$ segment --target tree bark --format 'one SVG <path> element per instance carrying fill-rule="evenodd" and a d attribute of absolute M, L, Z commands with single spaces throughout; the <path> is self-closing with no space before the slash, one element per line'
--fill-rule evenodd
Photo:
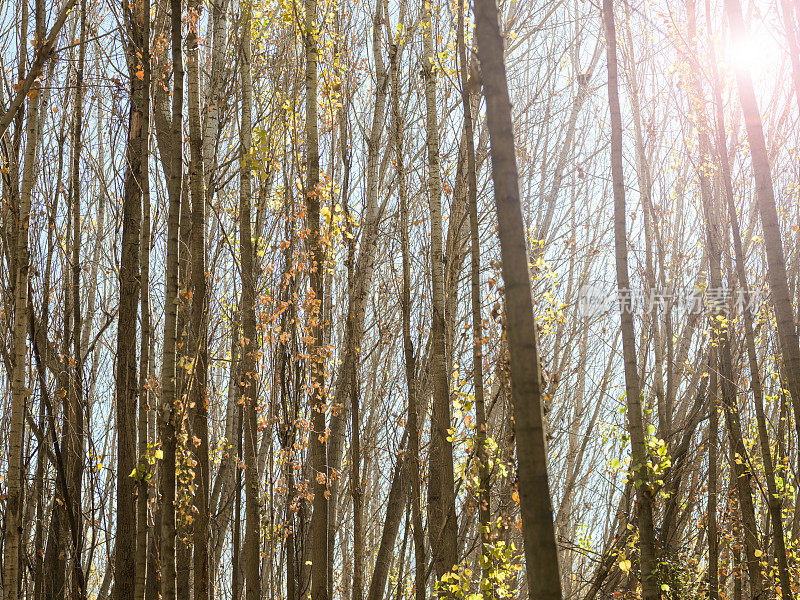
<path fill-rule="evenodd" d="M 494 0 L 481 0 L 476 3 L 476 19 L 478 48 L 487 107 L 486 112 L 491 145 L 492 177 L 498 221 L 505 295 L 508 342 L 511 366 L 511 382 L 517 449 L 519 491 L 527 578 L 531 596 L 540 600 L 561 600 L 561 581 L 547 471 L 547 453 L 543 425 L 542 395 L 536 323 L 534 318 L 527 250 L 523 226 L 511 109 L 497 5 Z"/>
<path fill-rule="evenodd" d="M 402 258 L 402 287 L 400 301 L 405 371 L 408 397 L 407 416 L 409 436 L 408 446 L 409 452 L 409 476 L 411 483 L 411 505 L 413 536 L 415 549 L 415 600 L 425 600 L 426 563 L 421 508 L 421 469 L 419 443 L 420 434 L 418 422 L 418 412 L 416 399 L 417 377 L 416 359 L 411 336 L 411 295 L 409 235 L 409 212 L 404 157 L 403 126 L 401 116 L 399 99 L 400 95 L 398 65 L 397 42 L 391 47 L 390 60 L 390 69 L 392 97 L 393 142 L 398 183 L 401 252 Z"/>
<path fill-rule="evenodd" d="M 756 184 L 757 204 L 761 219 L 767 258 L 768 277 L 780 345 L 795 414 L 795 426 L 800 438 L 800 346 L 788 283 L 786 265 L 774 192 L 771 170 L 760 113 L 753 86 L 752 78 L 747 66 L 740 64 L 735 70 L 739 98 L 743 112 Z M 747 33 L 739 0 L 725 0 L 725 9 L 733 35 L 741 39 L 746 37 Z"/>
<path fill-rule="evenodd" d="M 645 600 L 655 600 L 660 595 L 656 579 L 656 560 L 654 542 L 652 497 L 648 487 L 649 480 L 641 403 L 642 392 L 637 368 L 634 325 L 631 305 L 622 301 L 630 291 L 626 228 L 626 214 L 623 163 L 623 150 L 622 127 L 617 78 L 616 33 L 613 0 L 603 0 L 603 12 L 607 49 L 608 77 L 608 90 L 612 129 L 611 158 L 614 205 L 614 226 L 617 282 L 620 296 L 620 311 L 628 420 L 633 464 L 631 477 L 635 477 L 637 518 L 638 522 L 642 595 Z"/>
<path fill-rule="evenodd" d="M 21 515 L 22 511 L 23 444 L 25 435 L 24 417 L 29 394 L 26 386 L 28 317 L 30 257 L 29 248 L 29 232 L 32 193 L 36 175 L 34 171 L 39 137 L 39 108 L 41 95 L 38 82 L 32 82 L 32 92 L 28 97 L 28 107 L 26 123 L 26 145 L 23 162 L 22 184 L 19 199 L 15 212 L 16 231 L 13 240 L 16 269 L 14 273 L 13 362 L 11 377 L 11 404 L 8 449 L 7 497 L 5 513 L 3 555 L 3 569 L 4 595 L 7 600 L 17 600 L 19 596 L 20 539 L 22 531 Z M 37 1 L 36 27 L 38 40 L 44 32 L 44 4 Z M 40 70 L 42 65 L 32 67 Z M 37 75 L 32 71 L 31 76 Z"/>
<path fill-rule="evenodd" d="M 479 223 L 477 200 L 477 182 L 472 111 L 465 36 L 464 0 L 459 0 L 458 8 L 457 42 L 459 55 L 460 81 L 464 119 L 464 135 L 466 142 L 466 176 L 468 192 L 468 210 L 470 225 L 471 255 L 470 283 L 471 297 L 473 348 L 472 356 L 473 366 L 472 372 L 476 419 L 476 456 L 479 474 L 479 488 L 476 493 L 478 504 L 478 530 L 480 538 L 480 556 L 486 556 L 486 545 L 491 541 L 490 522 L 490 479 L 486 440 L 487 432 L 485 408 L 483 373 L 483 329 L 481 312 Z M 495 591 L 490 588 L 484 589 L 483 582 L 489 580 L 490 563 L 481 560 L 481 591 L 485 597 L 492 598 Z"/>
<path fill-rule="evenodd" d="M 244 3 L 242 16 L 241 61 L 242 109 L 240 141 L 241 146 L 240 163 L 240 205 L 239 209 L 242 287 L 242 360 L 239 375 L 241 379 L 244 427 L 245 509 L 245 541 L 244 550 L 246 586 L 245 600 L 259 600 L 261 595 L 260 566 L 260 534 L 259 483 L 257 463 L 257 441 L 258 429 L 256 416 L 258 369 L 256 356 L 258 351 L 255 311 L 255 283 L 253 239 L 251 228 L 251 173 L 250 156 L 252 140 L 252 84 L 251 61 L 251 30 L 252 8 L 251 3 Z"/>
<path fill-rule="evenodd" d="M 162 600 L 176 600 L 176 460 L 178 419 L 177 368 L 178 304 L 179 236 L 183 190 L 182 164 L 183 148 L 182 114 L 183 108 L 183 61 L 181 52 L 182 32 L 182 0 L 171 0 L 171 46 L 173 73 L 172 108 L 169 156 L 162 156 L 162 163 L 170 165 L 165 174 L 168 184 L 167 248 L 163 346 L 161 374 L 162 391 L 160 413 L 161 436 L 163 457 L 160 476 L 161 494 L 161 524 L 160 557 L 161 591 Z"/>
<path fill-rule="evenodd" d="M 83 538 L 82 505 L 82 481 L 84 458 L 83 355 L 82 351 L 81 286 L 81 263 L 80 259 L 81 241 L 81 177 L 80 164 L 82 145 L 83 123 L 84 76 L 86 49 L 86 0 L 81 0 L 79 12 L 80 32 L 77 69 L 75 79 L 76 92 L 74 110 L 71 167 L 70 203 L 72 224 L 71 290 L 72 294 L 72 385 L 69 391 L 68 438 L 69 471 L 67 475 L 73 513 L 70 517 L 74 537 L 71 560 L 73 569 L 72 585 L 74 598 L 82 599 L 84 595 L 82 566 Z"/>
<path fill-rule="evenodd" d="M 303 25 L 303 39 L 305 54 L 305 112 L 306 168 L 305 195 L 308 236 L 307 240 L 311 305 L 307 325 L 309 337 L 310 375 L 309 387 L 311 414 L 311 427 L 309 443 L 313 497 L 313 509 L 310 526 L 311 556 L 311 600 L 328 600 L 330 593 L 328 586 L 328 550 L 331 533 L 328 520 L 328 493 L 329 475 L 327 467 L 326 446 L 325 351 L 323 345 L 323 294 L 324 250 L 320 232 L 320 200 L 319 191 L 320 175 L 317 112 L 318 72 L 318 36 L 320 31 L 316 22 L 317 0 L 305 0 L 305 19 Z"/>
<path fill-rule="evenodd" d="M 431 225 L 430 246 L 432 305 L 431 330 L 432 347 L 431 352 L 433 388 L 433 412 L 431 418 L 431 436 L 429 456 L 428 518 L 428 532 L 437 578 L 450 571 L 457 562 L 457 551 L 455 502 L 452 443 L 448 441 L 451 424 L 450 402 L 445 340 L 444 260 L 443 255 L 440 158 L 434 49 L 434 35 L 431 2 L 424 2 L 422 17 L 423 52 L 422 67 L 424 83 L 426 113 L 425 128 L 428 168 L 427 186 Z"/>
<path fill-rule="evenodd" d="M 201 8 L 199 0 L 190 0 L 188 4 L 190 23 L 187 35 L 188 95 L 188 107 L 190 155 L 189 180 L 191 200 L 191 282 L 192 290 L 191 303 L 190 360 L 193 366 L 188 402 L 192 431 L 190 447 L 195 454 L 194 481 L 196 487 L 194 496 L 193 545 L 193 600 L 209 600 L 209 479 L 210 475 L 207 380 L 208 376 L 208 310 L 206 266 L 205 213 L 206 196 L 204 168 L 204 141 L 202 137 L 200 113 L 200 58 L 198 48 L 198 31 Z"/>

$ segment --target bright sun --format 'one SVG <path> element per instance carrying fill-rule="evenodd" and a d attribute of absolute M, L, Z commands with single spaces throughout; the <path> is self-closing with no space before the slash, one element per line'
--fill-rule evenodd
<path fill-rule="evenodd" d="M 781 59 L 781 49 L 778 43 L 770 33 L 762 30 L 752 31 L 746 38 L 728 38 L 726 53 L 729 66 L 733 68 L 748 68 L 755 77 L 766 71 L 774 70 L 778 65 Z"/>

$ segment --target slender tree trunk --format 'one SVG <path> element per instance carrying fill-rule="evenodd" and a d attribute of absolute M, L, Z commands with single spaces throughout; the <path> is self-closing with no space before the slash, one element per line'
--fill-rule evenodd
<path fill-rule="evenodd" d="M 171 164 L 166 175 L 168 182 L 167 247 L 164 321 L 163 354 L 161 372 L 161 385 L 162 389 L 160 415 L 163 459 L 161 465 L 160 481 L 161 487 L 161 529 L 160 552 L 161 594 L 162 600 L 176 600 L 176 459 L 179 410 L 177 390 L 177 351 L 179 243 L 183 179 L 182 174 L 183 136 L 182 123 L 183 97 L 182 20 L 182 0 L 171 0 L 171 45 L 173 72 L 171 143 L 168 157 L 162 157 L 162 161 Z"/>
<path fill-rule="evenodd" d="M 511 381 L 517 449 L 519 491 L 528 586 L 532 597 L 542 600 L 561 600 L 561 581 L 547 471 L 547 452 L 543 426 L 541 375 L 528 267 L 528 254 L 524 236 L 511 109 L 497 6 L 494 0 L 479 0 L 476 4 L 476 19 L 478 47 L 487 106 L 486 111 L 491 145 L 492 175 L 498 220 L 506 307 L 507 331 L 511 368 Z"/>
<path fill-rule="evenodd" d="M 148 10 L 139 2 L 126 5 L 128 32 L 128 59 L 131 94 L 127 156 L 128 171 L 126 175 L 123 211 L 122 251 L 120 261 L 120 298 L 117 333 L 116 401 L 117 453 L 117 526 L 113 593 L 115 600 L 133 600 L 135 591 L 135 574 L 137 541 L 136 514 L 136 478 L 130 476 L 136 468 L 136 402 L 137 398 L 136 329 L 140 283 L 139 279 L 140 225 L 142 206 L 142 187 L 146 171 L 146 147 L 148 136 L 149 90 L 136 73 L 147 68 L 141 62 L 141 53 L 148 35 Z"/>
<path fill-rule="evenodd" d="M 795 425 L 800 438 L 800 347 L 789 289 L 785 260 L 768 153 L 766 146 L 761 117 L 753 86 L 752 77 L 746 64 L 739 64 L 735 70 L 739 98 L 743 112 L 756 184 L 757 204 L 761 219 L 767 257 L 768 277 L 783 362 L 786 368 L 787 379 L 795 413 Z M 739 0 L 725 0 L 725 8 L 733 35 L 740 39 L 746 38 L 747 32 Z"/>
<path fill-rule="evenodd" d="M 326 430 L 325 397 L 325 366 L 323 342 L 323 292 L 324 254 L 320 232 L 320 205 L 319 188 L 320 176 L 317 115 L 318 65 L 319 60 L 317 38 L 319 31 L 316 20 L 317 0 L 305 0 L 305 17 L 303 38 L 305 53 L 305 114 L 306 158 L 306 213 L 308 232 L 309 275 L 312 306 L 308 321 L 309 335 L 312 339 L 309 350 L 310 358 L 310 379 L 311 427 L 309 444 L 313 497 L 313 509 L 310 526 L 311 554 L 311 600 L 325 600 L 329 599 L 328 580 L 328 556 L 329 538 L 332 534 L 328 521 L 328 478 L 325 434 Z"/>
<path fill-rule="evenodd" d="M 244 552 L 245 556 L 246 600 L 260 600 L 261 594 L 260 569 L 260 531 L 259 482 L 257 464 L 257 439 L 258 431 L 256 415 L 257 389 L 257 350 L 255 308 L 255 279 L 251 225 L 251 173 L 250 156 L 252 137 L 251 22 L 252 14 L 252 5 L 248 2 L 243 5 L 241 50 L 242 112 L 240 140 L 241 146 L 240 171 L 240 206 L 239 210 L 242 286 L 242 361 L 240 373 L 241 379 L 244 427 L 244 452 L 246 515 Z"/>
<path fill-rule="evenodd" d="M 636 503 L 639 534 L 640 563 L 642 595 L 645 600 L 653 600 L 660 596 L 656 579 L 656 560 L 654 542 L 652 499 L 649 484 L 641 402 L 642 393 L 637 368 L 634 326 L 632 308 L 621 301 L 630 291 L 627 248 L 625 192 L 624 184 L 622 127 L 617 78 L 616 33 L 613 0 L 603 0 L 603 17 L 606 36 L 608 71 L 608 92 L 612 126 L 611 159 L 614 200 L 614 225 L 617 280 L 621 303 L 620 317 L 621 321 L 628 421 L 628 427 L 631 439 L 633 470 L 632 476 L 636 479 Z"/>
<path fill-rule="evenodd" d="M 448 441 L 451 423 L 449 387 L 446 356 L 445 337 L 444 260 L 443 255 L 440 156 L 437 108 L 433 22 L 430 2 L 424 2 L 422 18 L 423 52 L 423 70 L 426 113 L 425 128 L 428 166 L 428 179 L 427 183 L 431 228 L 430 242 L 432 309 L 431 333 L 432 347 L 433 411 L 432 416 L 429 467 L 428 504 L 428 533 L 433 555 L 437 578 L 442 578 L 457 562 L 457 546 L 452 442 Z"/>
<path fill-rule="evenodd" d="M 425 600 L 426 565 L 421 506 L 421 469 L 419 443 L 420 436 L 416 395 L 417 369 L 411 333 L 411 295 L 409 233 L 409 212 L 404 161 L 403 126 L 401 116 L 399 99 L 400 93 L 397 42 L 391 47 L 390 61 L 392 96 L 393 141 L 398 182 L 401 251 L 402 259 L 402 288 L 400 302 L 402 317 L 403 347 L 408 398 L 407 414 L 409 437 L 409 477 L 411 481 L 411 504 L 413 535 L 415 550 L 415 600 Z"/>
<path fill-rule="evenodd" d="M 628 279 L 628 255 L 625 216 L 625 186 L 622 167 L 622 124 L 617 83 L 617 68 L 616 27 L 614 21 L 614 0 L 604 0 L 603 9 L 608 57 L 608 80 L 612 138 L 611 147 L 611 161 L 614 193 L 614 230 L 617 271 L 617 282 L 621 300 L 622 344 L 625 368 L 626 396 L 628 407 L 628 427 L 631 438 L 631 452 L 635 466 L 633 475 L 636 479 L 636 504 L 639 529 L 639 544 L 642 594 L 645 599 L 657 598 L 659 594 L 656 579 L 656 561 L 654 544 L 652 499 L 648 487 L 647 458 L 643 427 L 641 399 L 642 394 L 636 362 L 636 343 L 631 306 L 622 301 L 630 291 L 630 283 Z"/>
<path fill-rule="evenodd" d="M 190 187 L 192 211 L 191 236 L 191 283 L 192 287 L 191 306 L 190 359 L 193 365 L 188 402 L 192 428 L 192 447 L 195 454 L 194 482 L 196 486 L 194 497 L 193 544 L 194 600 L 209 600 L 209 553 L 208 549 L 209 533 L 209 479 L 210 475 L 207 384 L 208 368 L 208 341 L 206 258 L 205 180 L 200 114 L 200 60 L 197 37 L 201 7 L 198 0 L 190 0 L 188 7 L 190 15 L 190 25 L 187 37 L 188 89 L 188 107 L 190 150 Z"/>
<path fill-rule="evenodd" d="M 82 564 L 83 537 L 82 500 L 82 482 L 84 455 L 83 362 L 81 347 L 82 337 L 81 303 L 80 298 L 82 268 L 80 260 L 81 238 L 81 181 L 80 162 L 82 146 L 84 83 L 87 26 L 86 21 L 86 0 L 81 0 L 79 13 L 80 33 L 78 52 L 78 63 L 75 80 L 76 94 L 74 110 L 71 168 L 71 197 L 72 238 L 73 242 L 71 262 L 72 290 L 72 341 L 73 345 L 72 384 L 69 395 L 69 410 L 68 421 L 70 430 L 67 451 L 70 456 L 68 476 L 72 508 L 71 525 L 74 540 L 71 557 L 73 570 L 72 584 L 74 597 L 83 600 L 81 586 L 83 581 Z"/>
<path fill-rule="evenodd" d="M 176 594 L 179 599 L 191 597 L 191 584 L 193 515 L 188 514 L 193 501 L 190 488 L 192 476 L 183 471 L 192 467 L 188 464 L 192 459 L 192 438 L 190 409 L 188 405 L 189 390 L 192 379 L 192 357 L 190 347 L 191 333 L 190 329 L 191 261 L 191 220 L 190 188 L 188 178 L 185 173 L 181 190 L 181 203 L 179 227 L 178 298 L 176 349 L 176 542 Z"/>
<path fill-rule="evenodd" d="M 344 445 L 345 426 L 348 406 L 357 402 L 358 369 L 360 360 L 360 349 L 363 342 L 367 304 L 372 286 L 378 239 L 378 227 L 382 212 L 378 202 L 379 183 L 380 141 L 385 124 L 388 77 L 382 56 L 381 29 L 385 7 L 384 0 L 379 0 L 376 6 L 372 30 L 372 52 L 376 70 L 375 101 L 370 132 L 367 141 L 367 148 L 365 193 L 366 201 L 364 209 L 360 249 L 352 276 L 348 283 L 348 307 L 345 328 L 343 353 L 333 405 L 338 409 L 331 414 L 329 443 L 327 448 L 328 468 L 331 473 L 340 468 Z M 339 478 L 333 478 L 330 483 L 329 508 L 329 522 L 335 525 L 337 517 Z M 328 569 L 332 569 L 333 553 L 333 534 L 329 538 Z M 363 574 L 355 572 L 353 582 L 353 593 L 356 593 L 357 584 L 363 585 Z M 350 238 L 349 242 L 353 255 L 355 251 L 355 240 Z M 343 151 L 348 152 L 347 141 L 343 140 Z M 355 544 L 354 555 L 359 551 Z"/>
<path fill-rule="evenodd" d="M 29 231 L 32 193 L 36 175 L 34 171 L 39 133 L 39 111 L 40 97 L 39 84 L 34 82 L 33 93 L 28 96 L 28 111 L 26 123 L 26 145 L 23 162 L 23 171 L 19 202 L 15 212 L 16 234 L 13 239 L 15 268 L 14 277 L 13 358 L 13 370 L 11 376 L 11 406 L 8 451 L 7 495 L 5 513 L 3 555 L 3 569 L 4 595 L 7 600 L 16 600 L 19 596 L 20 539 L 22 530 L 22 453 L 25 429 L 24 418 L 29 393 L 26 386 L 29 273 Z M 41 40 L 44 33 L 44 6 L 42 2 L 36 2 L 36 38 Z"/>
<path fill-rule="evenodd" d="M 140 342 L 138 430 L 138 442 L 139 460 L 137 470 L 137 520 L 134 599 L 145 600 L 148 563 L 148 542 L 152 541 L 148 519 L 151 480 L 144 474 L 151 475 L 153 470 L 148 461 L 149 452 L 150 390 L 151 385 L 150 376 L 151 365 L 150 358 L 152 331 L 150 307 L 150 262 L 151 228 L 149 170 L 149 135 L 150 113 L 149 97 L 150 81 L 150 46 L 149 41 L 150 19 L 150 6 L 148 2 L 144 8 L 144 17 L 142 59 L 143 66 L 142 89 L 145 103 L 142 126 L 143 141 L 141 182 L 142 190 L 142 222 L 140 236 L 140 250 L 141 330 Z"/>
<path fill-rule="evenodd" d="M 406 441 L 409 429 L 405 430 L 401 444 L 401 450 L 397 455 L 386 505 L 386 512 L 380 541 L 376 556 L 372 575 L 368 589 L 367 600 L 382 600 L 384 595 L 389 572 L 392 561 L 399 528 L 407 503 L 408 495 L 404 481 L 409 474 L 416 475 L 407 468 L 411 464 L 405 457 L 402 448 Z"/>
<path fill-rule="evenodd" d="M 241 578 L 241 561 L 240 557 L 241 541 L 241 507 L 242 469 L 237 466 L 235 482 L 234 519 L 232 539 L 232 558 L 231 569 L 232 573 L 231 582 L 232 600 L 240 600 L 242 585 Z M 243 418 L 244 418 L 242 406 L 240 404 L 237 408 L 236 426 L 237 446 L 237 457 L 242 455 Z"/>
<path fill-rule="evenodd" d="M 350 374 L 352 378 L 351 385 L 352 390 L 351 400 L 352 404 L 351 411 L 352 422 L 351 427 L 351 463 L 350 484 L 352 497 L 353 519 L 353 563 L 352 600 L 362 600 L 363 594 L 364 561 L 363 518 L 363 494 L 364 486 L 359 477 L 361 445 L 360 440 L 360 416 L 359 395 L 357 370 L 353 369 Z"/>
<path fill-rule="evenodd" d="M 708 553 L 708 600 L 719 600 L 719 539 L 717 519 L 717 475 L 719 414 L 717 403 L 717 381 L 716 370 L 711 369 L 709 389 L 710 407 L 708 450 L 709 467 L 708 472 L 708 493 L 706 517 L 707 521 Z"/>
<path fill-rule="evenodd" d="M 477 201 L 477 186 L 472 109 L 470 97 L 470 82 L 468 78 L 468 66 L 465 39 L 465 18 L 464 0 L 458 0 L 458 11 L 457 40 L 460 68 L 460 80 L 464 118 L 464 134 L 466 142 L 468 205 L 470 225 L 471 253 L 471 267 L 470 276 L 473 346 L 473 378 L 476 420 L 476 441 L 479 476 L 479 488 L 477 492 L 478 508 L 478 524 L 480 539 L 480 555 L 485 556 L 487 543 L 491 541 L 490 524 L 490 481 L 486 443 L 487 430 L 485 408 L 483 374 L 483 354 L 482 349 L 483 331 L 481 311 L 479 223 Z M 488 581 L 490 566 L 488 561 L 481 560 L 482 581 Z M 485 597 L 492 598 L 494 594 L 493 590 L 480 588 Z"/>
<path fill-rule="evenodd" d="M 756 351 L 753 318 L 750 308 L 750 294 L 740 230 L 734 202 L 733 186 L 725 136 L 725 124 L 717 70 L 716 57 L 712 57 L 712 87 L 714 96 L 716 141 L 726 206 L 732 234 L 737 277 L 744 293 L 743 316 L 751 386 L 754 395 L 758 433 L 768 494 L 767 505 L 773 524 L 773 536 L 781 586 L 781 595 L 786 600 L 792 597 L 784 535 L 781 504 L 777 491 L 773 462 L 764 412 L 763 390 Z M 745 548 L 752 587 L 757 583 L 759 588 L 752 590 L 754 597 L 762 594 L 760 561 L 756 555 L 757 532 L 749 530 L 755 527 L 755 517 L 743 514 L 745 529 Z M 707 148 L 707 162 L 711 161 L 711 144 L 708 138 L 705 114 L 702 116 L 701 147 Z M 737 481 L 743 478 L 749 491 L 750 471 L 741 474 L 737 473 Z M 741 453 L 746 452 L 743 444 L 735 450 Z M 699 76 L 695 74 L 695 85 L 699 87 Z M 725 351 L 731 352 L 726 343 Z M 693 61 L 692 66 L 697 69 Z"/>

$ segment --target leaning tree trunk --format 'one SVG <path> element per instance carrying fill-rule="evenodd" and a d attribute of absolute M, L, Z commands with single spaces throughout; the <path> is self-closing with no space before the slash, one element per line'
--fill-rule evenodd
<path fill-rule="evenodd" d="M 623 343 L 623 355 L 628 415 L 628 425 L 631 441 L 632 458 L 634 466 L 632 476 L 636 481 L 637 509 L 642 593 L 644 600 L 654 600 L 660 596 L 656 578 L 656 559 L 655 555 L 652 500 L 648 485 L 646 446 L 644 437 L 641 401 L 641 388 L 637 368 L 633 315 L 630 304 L 621 303 L 620 315 Z M 603 0 L 603 11 L 607 48 L 609 106 L 612 126 L 611 155 L 612 179 L 614 202 L 614 223 L 617 282 L 621 301 L 630 291 L 627 248 L 625 192 L 623 166 L 623 150 L 622 127 L 617 78 L 616 35 L 613 0 Z"/>
<path fill-rule="evenodd" d="M 746 65 L 738 65 L 735 70 L 738 92 L 743 112 L 756 184 L 757 204 L 761 219 L 767 257 L 768 277 L 783 362 L 795 414 L 795 425 L 800 438 L 800 349 L 788 281 L 770 165 L 759 109 L 755 94 L 751 75 Z M 725 0 L 725 7 L 733 35 L 740 39 L 746 37 L 747 32 L 739 0 Z"/>
<path fill-rule="evenodd" d="M 763 593 L 760 561 L 758 557 L 759 542 L 751 490 L 752 473 L 748 467 L 734 385 L 732 357 L 727 327 L 719 325 L 725 321 L 724 306 L 718 303 L 712 306 L 710 329 L 717 359 L 725 418 L 732 450 L 735 458 L 731 465 L 739 498 L 751 592 L 752 598 L 759 598 Z M 708 175 L 712 164 L 708 122 L 698 64 L 692 57 L 696 55 L 696 31 L 695 4 L 693 0 L 687 0 L 687 19 L 690 56 L 690 102 L 698 124 L 697 130 L 700 159 L 698 169 L 705 224 L 711 290 L 721 290 L 723 284 L 721 267 L 723 236 L 720 220 L 714 205 L 711 182 Z M 765 460 L 765 471 L 772 471 L 768 450 Z M 775 530 L 781 532 L 781 546 L 783 541 L 782 522 L 779 517 Z M 756 379 L 750 384 L 755 385 L 758 380 L 758 370 L 756 365 L 754 374 Z M 767 479 L 772 479 L 774 489 L 774 478 L 767 472 Z M 740 280 L 743 285 L 746 281 L 746 277 Z"/>
<path fill-rule="evenodd" d="M 517 450 L 519 490 L 528 586 L 532 597 L 538 600 L 559 600 L 562 594 L 558 554 L 553 525 L 553 515 L 547 472 L 547 454 L 543 423 L 542 393 L 535 319 L 533 313 L 528 257 L 523 226 L 511 109 L 503 51 L 503 40 L 499 27 L 498 10 L 495 0 L 479 0 L 476 4 L 476 17 L 478 48 L 487 106 L 486 111 L 491 145 L 492 175 L 497 212 L 504 284 L 511 380 Z"/>

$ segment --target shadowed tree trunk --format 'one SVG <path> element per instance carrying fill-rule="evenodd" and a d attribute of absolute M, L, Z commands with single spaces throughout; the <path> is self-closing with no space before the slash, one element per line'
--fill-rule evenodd
<path fill-rule="evenodd" d="M 261 594 L 260 567 L 260 534 L 259 481 L 257 463 L 257 440 L 258 430 L 256 413 L 257 393 L 257 366 L 256 355 L 258 346 L 256 338 L 254 253 L 251 226 L 251 186 L 252 102 L 251 35 L 252 5 L 248 2 L 243 4 L 240 57 L 241 63 L 242 112 L 240 141 L 241 146 L 240 165 L 240 202 L 239 206 L 242 290 L 242 359 L 239 375 L 241 380 L 243 411 L 245 496 L 245 515 L 244 574 L 246 579 L 245 600 L 260 600 Z"/>
<path fill-rule="evenodd" d="M 190 446 L 195 454 L 194 482 L 196 489 L 194 494 L 193 547 L 193 600 L 208 600 L 209 594 L 209 481 L 210 477 L 207 380 L 208 376 L 208 310 L 206 269 L 205 210 L 206 198 L 203 149 L 204 143 L 201 132 L 200 105 L 200 58 L 198 48 L 198 31 L 201 7 L 198 0 L 190 0 L 188 4 L 190 24 L 187 36 L 188 90 L 188 109 L 190 148 L 189 180 L 191 199 L 191 321 L 189 358 L 193 367 L 189 384 L 188 405 L 192 432 Z"/>
<path fill-rule="evenodd" d="M 177 390 L 176 350 L 178 331 L 178 303 L 179 237 L 182 197 L 182 159 L 183 133 L 182 124 L 183 96 L 182 25 L 182 0 L 171 0 L 171 45 L 173 73 L 172 108 L 169 155 L 162 158 L 162 162 L 171 165 L 165 173 L 168 185 L 167 247 L 163 347 L 161 378 L 162 391 L 160 412 L 161 436 L 163 457 L 160 476 L 161 492 L 161 528 L 160 552 L 161 594 L 162 600 L 176 600 L 176 462 L 178 419 L 179 413 Z"/>
<path fill-rule="evenodd" d="M 71 550 L 73 597 L 82 599 L 84 592 L 82 588 L 84 576 L 82 572 L 83 532 L 82 479 L 85 456 L 84 442 L 83 356 L 82 349 L 81 286 L 81 176 L 80 165 L 82 146 L 83 120 L 84 82 L 87 25 L 86 20 L 86 0 L 81 0 L 79 12 L 80 27 L 77 69 L 75 79 L 76 97 L 74 106 L 70 193 L 71 197 L 72 255 L 71 259 L 72 343 L 72 384 L 69 393 L 69 408 L 67 421 L 69 432 L 66 452 L 70 457 L 67 475 L 72 513 L 69 517 L 74 538 Z M 130 410 L 135 413 L 136 390 L 134 386 L 133 405 Z M 133 376 L 135 380 L 136 373 L 134 348 L 133 357 L 134 363 Z M 136 308 L 134 300 L 134 313 Z"/>
<path fill-rule="evenodd" d="M 127 155 L 128 168 L 124 186 L 122 245 L 119 274 L 120 284 L 119 322 L 117 334 L 116 401 L 117 450 L 117 524 L 113 591 L 115 600 L 132 600 L 136 589 L 137 533 L 136 493 L 137 479 L 143 481 L 144 474 L 139 472 L 136 463 L 136 406 L 138 391 L 136 345 L 137 319 L 140 284 L 139 278 L 140 224 L 142 208 L 142 190 L 147 172 L 146 146 L 149 133 L 149 83 L 136 75 L 140 71 L 149 72 L 149 66 L 142 64 L 142 53 L 149 35 L 149 5 L 137 2 L 133 4 L 126 3 L 127 47 L 131 95 Z M 130 477 L 135 468 L 137 477 Z"/>
<path fill-rule="evenodd" d="M 328 517 L 328 491 L 329 475 L 327 467 L 326 435 L 325 362 L 323 342 L 324 329 L 323 322 L 323 280 L 325 256 L 320 231 L 320 173 L 317 113 L 318 71 L 317 63 L 319 59 L 317 37 L 319 33 L 316 17 L 317 0 L 305 0 L 305 12 L 303 26 L 303 41 L 305 53 L 305 118 L 306 164 L 305 199 L 308 234 L 307 243 L 309 262 L 309 271 L 311 306 L 307 324 L 309 341 L 311 429 L 309 436 L 309 446 L 313 501 L 313 508 L 310 525 L 311 561 L 311 600 L 328 600 L 330 593 L 328 586 L 328 555 L 329 539 L 333 534 Z"/>
<path fill-rule="evenodd" d="M 505 294 L 505 308 L 511 371 L 511 386 L 517 447 L 518 479 L 527 579 L 531 597 L 541 600 L 561 600 L 561 581 L 547 471 L 547 455 L 543 424 L 542 390 L 536 325 L 533 313 L 527 250 L 523 226 L 511 109 L 496 0 L 477 0 L 476 5 L 476 21 L 479 56 L 487 106 L 486 111 L 491 145 L 492 179 L 497 212 Z"/>
<path fill-rule="evenodd" d="M 141 38 L 137 41 L 141 43 L 141 68 L 142 72 L 140 93 L 143 98 L 142 106 L 141 145 L 141 164 L 139 181 L 142 197 L 142 219 L 140 235 L 140 252 L 141 333 L 140 337 L 138 431 L 137 501 L 136 544 L 134 584 L 134 600 L 144 600 L 147 580 L 148 546 L 150 529 L 148 521 L 148 502 L 150 495 L 150 483 L 149 476 L 152 468 L 147 460 L 150 416 L 150 352 L 152 336 L 150 306 L 150 234 L 151 226 L 150 203 L 149 165 L 150 88 L 151 76 L 149 35 L 150 31 L 151 11 L 149 2 L 141 6 Z M 138 79 L 137 71 L 131 73 L 131 83 Z"/>

